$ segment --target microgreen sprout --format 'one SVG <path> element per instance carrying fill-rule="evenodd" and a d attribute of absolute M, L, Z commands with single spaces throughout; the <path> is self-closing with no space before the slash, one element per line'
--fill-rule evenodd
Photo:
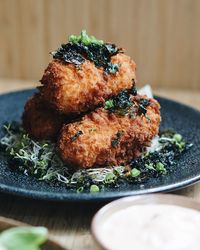
<path fill-rule="evenodd" d="M 135 168 L 134 167 L 131 171 L 131 176 L 134 177 L 138 177 L 140 174 L 141 173 L 140 170 L 139 170 Z"/>
<path fill-rule="evenodd" d="M 149 178 L 154 178 L 160 175 L 167 174 L 169 169 L 172 170 L 176 164 L 176 159 L 178 159 L 183 152 L 190 148 L 193 144 L 188 144 L 181 135 L 171 131 L 164 131 L 152 141 L 152 146 L 143 152 L 141 157 L 137 159 L 133 159 L 127 166 L 107 166 L 100 168 L 97 167 L 88 169 L 75 169 L 67 165 L 61 160 L 56 151 L 56 145 L 49 141 L 41 141 L 39 142 L 31 139 L 22 128 L 20 124 L 11 123 L 4 126 L 4 134 L 0 141 L 0 147 L 1 153 L 6 155 L 9 159 L 9 163 L 13 166 L 13 170 L 18 170 L 26 175 L 32 175 L 40 181 L 45 181 L 52 184 L 59 184 L 71 189 L 79 193 L 86 192 L 100 192 L 106 187 L 119 185 L 119 183 L 128 182 L 139 183 L 144 182 Z M 120 137 L 124 132 L 124 130 L 119 130 L 114 137 L 112 142 L 116 147 Z M 78 131 L 73 140 L 76 140 L 78 136 L 82 135 L 82 131 Z M 89 128 L 93 132 L 97 130 Z"/>
<path fill-rule="evenodd" d="M 100 190 L 98 186 L 93 184 L 93 185 L 90 186 L 90 192 L 92 193 L 96 193 L 100 191 Z"/>
<path fill-rule="evenodd" d="M 112 172 L 111 172 L 107 174 L 105 178 L 105 183 L 108 184 L 114 183 L 117 178 L 117 176 Z"/>
<path fill-rule="evenodd" d="M 159 172 L 166 173 L 167 171 L 163 163 L 159 162 L 156 164 L 156 170 Z"/>
<path fill-rule="evenodd" d="M 112 99 L 110 99 L 106 101 L 105 104 L 104 108 L 108 110 L 114 107 L 114 104 Z"/>
<path fill-rule="evenodd" d="M 86 61 L 84 60 L 89 60 L 94 63 L 97 68 L 104 68 L 104 75 L 110 74 L 114 74 L 119 71 L 120 64 L 115 64 L 111 62 L 111 57 L 119 53 L 123 53 L 122 49 L 117 48 L 114 44 L 105 43 L 101 40 L 96 39 L 94 36 L 88 36 L 85 30 L 83 30 L 79 36 L 73 35 L 69 36 L 69 42 L 61 45 L 61 47 L 51 53 L 54 59 L 62 60 L 66 63 L 74 64 L 78 68 L 76 69 L 81 69 L 81 65 Z"/>
<path fill-rule="evenodd" d="M 97 39 L 93 36 L 88 36 L 86 30 L 82 30 L 80 35 L 76 36 L 77 35 L 71 35 L 69 38 L 69 42 L 74 43 L 81 43 L 87 46 L 88 45 L 93 44 L 91 43 L 100 45 L 104 44 L 103 40 L 99 40 Z"/>

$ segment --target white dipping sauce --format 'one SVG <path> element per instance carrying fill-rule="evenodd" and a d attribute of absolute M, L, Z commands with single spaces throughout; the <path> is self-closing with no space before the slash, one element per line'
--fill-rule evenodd
<path fill-rule="evenodd" d="M 109 250 L 200 250 L 200 212 L 190 209 L 172 205 L 135 205 L 113 213 L 99 228 L 98 232 L 100 239 Z"/>

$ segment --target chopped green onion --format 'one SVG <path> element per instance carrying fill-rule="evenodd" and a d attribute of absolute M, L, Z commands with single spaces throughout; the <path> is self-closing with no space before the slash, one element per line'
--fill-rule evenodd
<path fill-rule="evenodd" d="M 167 172 L 165 167 L 163 163 L 159 162 L 156 164 L 156 170 L 159 172 L 166 173 Z"/>
<path fill-rule="evenodd" d="M 179 134 L 174 134 L 173 139 L 177 141 L 177 142 L 181 142 L 182 138 L 183 137 Z"/>
<path fill-rule="evenodd" d="M 49 141 L 36 141 L 31 139 L 22 128 L 20 124 L 13 126 L 13 124 L 9 124 L 5 127 L 3 136 L 0 140 L 0 150 L 13 161 L 10 162 L 18 170 L 27 175 L 35 176 L 38 180 L 47 181 L 50 183 L 59 183 L 79 193 L 84 192 L 99 192 L 111 184 L 119 184 L 125 181 L 130 181 L 130 177 L 134 177 L 131 179 L 134 183 L 143 182 L 148 178 L 164 174 L 173 167 L 176 161 L 183 151 L 191 147 L 193 145 L 186 142 L 179 136 L 175 136 L 176 132 L 162 132 L 158 138 L 158 144 L 154 151 L 143 152 L 141 158 L 133 159 L 128 166 L 113 166 L 101 168 L 80 169 L 76 170 L 65 164 L 59 157 L 56 151 L 55 144 Z M 122 128 L 115 136 L 116 143 L 120 136 L 124 132 Z M 89 132 L 94 132 L 96 128 L 88 128 Z M 169 161 L 166 165 L 164 163 Z M 129 167 L 133 168 L 131 171 Z"/>
<path fill-rule="evenodd" d="M 145 164 L 146 169 L 150 170 L 154 170 L 155 172 L 155 169 L 153 165 L 153 163 L 149 163 L 151 164 Z"/>
<path fill-rule="evenodd" d="M 140 170 L 139 170 L 135 168 L 133 168 L 130 173 L 132 177 L 138 177 L 140 174 L 141 173 Z"/>
<path fill-rule="evenodd" d="M 117 178 L 117 177 L 114 173 L 110 172 L 112 173 L 108 173 L 105 178 L 105 183 L 109 184 L 114 183 Z"/>
<path fill-rule="evenodd" d="M 86 30 L 82 30 L 80 35 L 79 36 L 73 35 L 72 34 L 69 38 L 69 42 L 74 43 L 81 43 L 87 46 L 93 43 L 94 44 L 96 44 L 101 45 L 105 43 L 101 40 L 96 39 L 94 36 L 88 36 L 86 32 Z"/>
<path fill-rule="evenodd" d="M 92 193 L 96 193 L 100 191 L 100 190 L 98 186 L 93 184 L 93 185 L 90 186 L 90 192 Z"/>
<path fill-rule="evenodd" d="M 105 103 L 105 104 L 104 108 L 108 110 L 109 109 L 113 108 L 114 106 L 113 100 L 111 98 L 109 101 L 108 99 Z"/>
<path fill-rule="evenodd" d="M 77 189 L 77 193 L 79 193 L 83 192 L 84 188 L 82 186 Z"/>

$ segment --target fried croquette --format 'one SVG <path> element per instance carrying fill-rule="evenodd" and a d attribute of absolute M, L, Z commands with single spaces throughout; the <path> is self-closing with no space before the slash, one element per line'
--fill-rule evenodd
<path fill-rule="evenodd" d="M 79 68 L 73 64 L 66 63 L 60 60 L 55 59 L 51 62 L 49 64 L 41 80 L 42 86 L 40 88 L 41 94 L 44 100 L 49 103 L 60 112 L 64 114 L 78 113 L 85 112 L 89 110 L 93 110 L 100 104 L 104 103 L 104 100 L 111 96 L 117 95 L 122 89 L 131 89 L 136 80 L 135 72 L 136 66 L 135 62 L 128 56 L 122 53 L 112 56 L 111 63 L 120 65 L 119 71 L 114 74 L 105 74 L 103 68 L 97 68 L 93 62 L 86 60 Z"/>
<path fill-rule="evenodd" d="M 64 116 L 59 114 L 55 111 L 48 107 L 48 105 L 42 100 L 40 94 L 36 94 L 30 98 L 27 102 L 25 106 L 24 111 L 22 118 L 22 121 L 23 127 L 29 135 L 33 138 L 38 140 L 47 139 L 54 140 L 58 136 L 58 132 L 59 132 L 63 124 L 66 120 Z"/>
<path fill-rule="evenodd" d="M 143 100 L 149 101 L 149 105 L 146 109 L 146 114 L 139 114 L 139 110 L 137 104 L 141 97 L 137 96 L 132 97 L 133 104 L 128 115 L 123 116 L 109 111 L 104 108 L 99 108 L 95 111 L 83 117 L 81 121 L 69 124 L 63 126 L 60 137 L 58 141 L 58 151 L 63 161 L 74 166 L 81 168 L 90 168 L 96 166 L 100 166 L 104 167 L 113 165 L 126 164 L 131 160 L 140 156 L 142 151 L 148 146 L 153 138 L 158 132 L 161 118 L 160 115 L 160 105 L 156 100 L 143 97 Z"/>

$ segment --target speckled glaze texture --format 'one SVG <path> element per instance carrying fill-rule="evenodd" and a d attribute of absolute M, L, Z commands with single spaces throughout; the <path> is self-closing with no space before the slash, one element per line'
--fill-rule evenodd
<path fill-rule="evenodd" d="M 174 170 L 166 175 L 158 178 L 150 179 L 143 185 L 124 185 L 118 188 L 112 189 L 107 189 L 102 192 L 93 194 L 87 193 L 77 193 L 74 191 L 68 189 L 64 186 L 53 186 L 43 182 L 38 181 L 34 177 L 26 176 L 21 173 L 14 171 L 10 168 L 7 160 L 0 153 L 0 191 L 2 192 L 30 198 L 47 200 L 62 201 L 101 201 L 110 200 L 124 196 L 150 193 L 157 192 L 166 192 L 185 187 L 194 183 L 200 180 L 200 112 L 189 107 L 173 101 L 158 97 L 156 99 L 161 103 L 161 113 L 162 117 L 161 130 L 167 128 L 172 128 L 183 135 L 187 141 L 194 144 L 193 148 L 188 151 L 182 156 Z M 0 127 L 4 122 L 20 121 L 24 105 L 30 95 L 31 96 L 36 90 L 26 90 L 24 91 L 16 92 L 3 95 L 0 96 Z"/>

